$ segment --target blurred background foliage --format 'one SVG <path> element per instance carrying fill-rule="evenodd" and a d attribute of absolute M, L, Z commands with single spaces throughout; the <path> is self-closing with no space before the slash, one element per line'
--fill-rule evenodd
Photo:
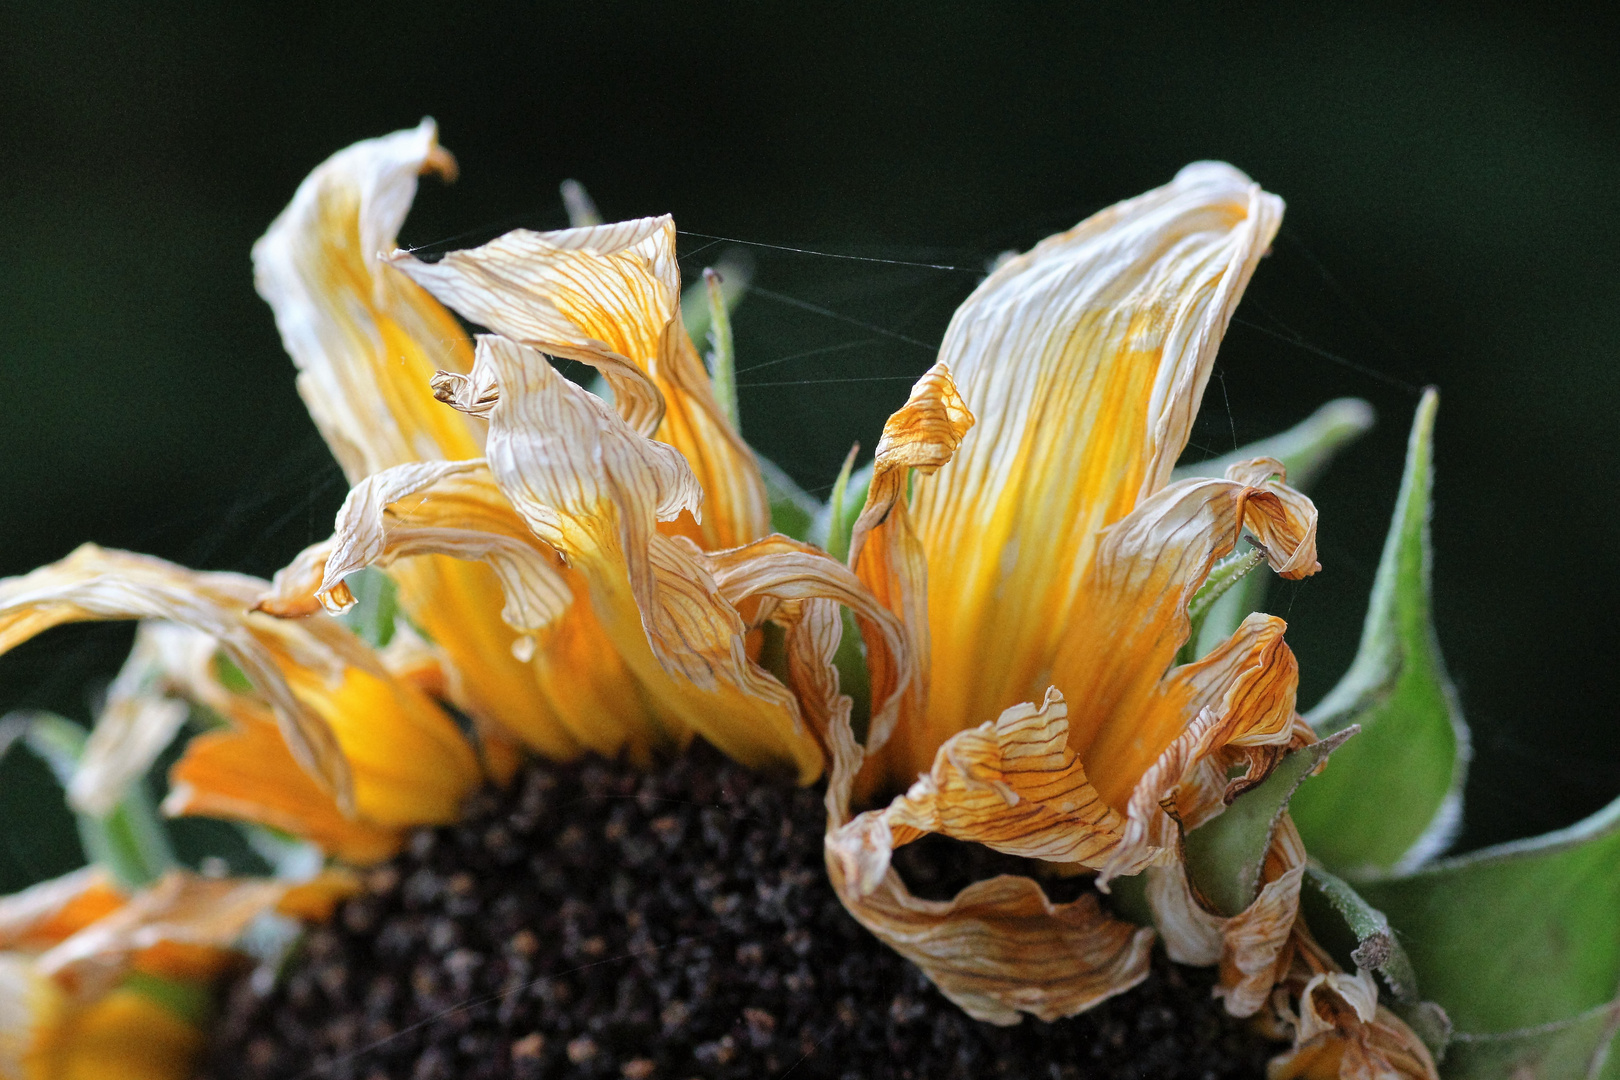
<path fill-rule="evenodd" d="M 18 2 L 0 11 L 0 215 L 10 255 L 0 282 L 0 574 L 20 573 L 89 539 L 205 567 L 268 574 L 327 531 L 345 488 L 298 399 L 268 311 L 253 292 L 247 251 L 308 170 L 342 145 L 435 116 L 464 173 L 454 186 L 426 182 L 401 242 L 433 251 L 476 244 L 514 226 L 564 226 L 559 180 L 579 177 L 609 218 L 674 212 L 688 281 L 725 251 L 751 254 L 757 286 L 735 316 L 742 422 L 750 442 L 824 497 L 852 440 L 869 448 L 989 260 L 1160 182 L 1194 158 L 1226 158 L 1289 200 L 1284 227 L 1230 330 L 1187 457 L 1214 456 L 1297 421 L 1334 396 L 1370 399 L 1381 421 L 1317 486 L 1324 573 L 1270 593 L 1302 662 L 1302 708 L 1335 684 L 1353 653 L 1400 474 L 1407 424 L 1422 384 L 1440 385 L 1434 532 L 1436 622 L 1476 742 L 1461 850 L 1567 825 L 1620 792 L 1619 663 L 1620 405 L 1620 99 L 1615 36 L 1587 11 L 1503 6 L 1082 4 L 312 5 Z M 0 660 L 0 708 L 49 707 L 82 720 L 129 645 L 127 626 L 66 627 Z M 78 845 L 54 783 L 28 754 L 0 762 L 0 890 L 76 865 Z"/>

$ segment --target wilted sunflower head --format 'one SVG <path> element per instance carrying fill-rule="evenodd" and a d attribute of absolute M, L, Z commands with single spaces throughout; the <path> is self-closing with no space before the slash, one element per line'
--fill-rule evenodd
<path fill-rule="evenodd" d="M 746 766 L 785 766 L 804 784 L 829 771 L 827 868 L 845 906 L 975 1017 L 1000 1023 L 1073 1014 L 1145 978 L 1153 932 L 1111 915 L 1095 892 L 1055 905 L 1030 876 L 979 881 L 947 904 L 914 899 L 889 863 L 892 849 L 932 832 L 1110 880 L 1148 872 L 1147 897 L 1175 959 L 1222 966 L 1220 991 L 1233 1015 L 1256 1014 L 1282 980 L 1332 972 L 1295 928 L 1304 848 L 1280 809 L 1248 897 L 1224 911 L 1181 870 L 1181 841 L 1316 738 L 1295 714 L 1296 665 L 1276 617 L 1253 615 L 1203 657 L 1188 656 L 1192 609 L 1261 561 L 1290 579 L 1316 571 L 1316 510 L 1270 456 L 1236 461 L 1218 477 L 1174 476 L 1227 322 L 1278 225 L 1283 204 L 1228 165 L 1204 163 L 1001 264 L 957 311 L 935 363 L 883 430 L 858 519 L 823 538 L 849 565 L 804 540 L 770 532 L 772 492 L 735 424 L 722 362 L 719 395 L 684 325 L 673 221 L 662 217 L 543 233 L 520 230 L 428 263 L 393 247 L 422 173 L 455 174 L 431 121 L 347 148 L 314 170 L 254 249 L 255 278 L 298 370 L 298 390 L 352 485 L 330 539 L 310 547 L 270 583 L 87 546 L 55 565 L 0 583 L 0 652 L 59 622 L 142 619 L 137 646 L 69 782 L 76 806 L 104 819 L 187 720 L 185 702 L 213 728 L 191 739 L 171 775 L 170 813 L 215 815 L 301 839 L 321 856 L 354 866 L 388 857 L 411 826 L 448 822 L 477 783 L 509 779 L 524 749 L 560 761 L 590 751 L 645 764 L 699 736 Z M 289 882 L 203 882 L 174 875 L 129 883 L 115 912 L 142 942 L 190 941 L 150 912 L 182 894 L 211 928 L 197 943 L 216 950 L 273 907 L 320 915 L 321 903 L 288 899 Z M 11 1061 L 22 1061 L 122 983 L 113 978 L 69 1008 L 59 968 L 32 954 L 16 961 Z M 381 569 L 403 617 L 367 642 L 340 619 Z M 840 676 L 841 608 L 853 615 L 864 713 L 860 739 Z M 562 377 L 549 358 L 581 361 L 601 374 L 601 395 Z M 1319 1013 L 1345 987 L 1316 980 L 1302 992 Z M 328 875 L 309 887 L 327 903 L 350 885 Z M 141 967 L 125 945 L 120 977 Z M 456 315 L 488 331 L 469 339 Z"/>

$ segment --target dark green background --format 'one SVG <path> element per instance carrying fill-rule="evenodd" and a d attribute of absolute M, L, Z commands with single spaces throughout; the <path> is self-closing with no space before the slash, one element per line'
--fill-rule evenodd
<path fill-rule="evenodd" d="M 1614 34 L 1580 10 L 1535 17 L 1471 7 L 1100 5 L 480 5 L 397 3 L 366 8 L 32 3 L 0 13 L 0 210 L 7 265 L 0 277 L 0 573 L 21 572 L 89 538 L 209 567 L 268 573 L 327 530 L 344 487 L 299 403 L 268 312 L 252 292 L 247 250 L 307 171 L 336 148 L 435 115 L 464 172 L 454 187 L 427 183 L 402 240 L 434 249 L 475 244 L 513 225 L 561 226 L 558 180 L 582 178 L 610 218 L 669 211 L 692 233 L 966 268 L 947 272 L 753 249 L 760 286 L 844 316 L 845 322 L 756 293 L 739 311 L 740 367 L 860 342 L 741 375 L 744 427 L 753 443 L 821 493 L 852 438 L 868 445 L 932 350 L 858 325 L 933 344 L 986 260 L 1160 182 L 1197 157 L 1230 159 L 1289 201 L 1283 232 L 1231 330 L 1193 442 L 1216 453 L 1299 419 L 1326 398 L 1356 393 L 1377 405 L 1381 426 L 1321 487 L 1323 574 L 1272 594 L 1302 660 L 1305 705 L 1335 681 L 1354 647 L 1419 384 L 1441 385 L 1436 528 L 1439 632 L 1475 733 L 1467 846 L 1566 825 L 1620 791 L 1620 724 L 1615 723 L 1620 455 L 1616 433 L 1620 140 Z M 50 705 L 84 717 L 87 695 L 117 668 L 126 628 L 66 628 L 0 661 L 0 707 Z M 54 795 L 23 754 L 0 765 L 0 888 L 64 869 L 76 858 Z M 688 276 L 722 250 L 688 234 Z"/>

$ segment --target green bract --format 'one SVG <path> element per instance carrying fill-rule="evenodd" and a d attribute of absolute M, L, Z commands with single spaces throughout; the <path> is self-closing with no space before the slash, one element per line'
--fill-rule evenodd
<path fill-rule="evenodd" d="M 1431 388 L 1422 399 L 1412 431 L 1400 493 L 1375 582 L 1358 654 L 1344 678 L 1306 718 L 1321 735 L 1358 723 L 1365 733 L 1294 806 L 1294 816 L 1310 853 L 1331 868 L 1351 878 L 1418 865 L 1445 847 L 1461 818 L 1462 787 L 1469 753 L 1468 734 L 1444 667 L 1431 619 L 1429 520 L 1433 472 L 1432 439 L 1438 396 Z"/>

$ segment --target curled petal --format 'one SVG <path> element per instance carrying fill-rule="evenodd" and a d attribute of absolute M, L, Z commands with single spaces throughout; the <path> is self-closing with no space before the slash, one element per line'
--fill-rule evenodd
<path fill-rule="evenodd" d="M 602 401 L 557 374 L 540 353 L 499 337 L 480 337 L 476 371 L 489 370 L 500 394 L 489 414 L 488 463 L 497 484 L 530 530 L 563 556 L 587 595 L 600 641 L 574 662 L 598 668 L 604 659 L 621 661 L 656 711 L 632 734 L 632 752 L 643 753 L 656 741 L 676 741 L 695 731 L 746 764 L 789 762 L 806 782 L 820 773 L 823 758 L 814 734 L 805 726 L 792 693 L 748 658 L 743 618 L 715 581 L 705 553 L 684 537 L 663 535 L 655 525 L 696 509 L 702 496 L 684 458 L 670 446 L 638 435 Z"/>
<path fill-rule="evenodd" d="M 394 263 L 469 320 L 551 355 L 579 360 L 599 368 L 610 385 L 620 414 L 633 429 L 676 447 L 689 460 L 706 496 L 702 514 L 686 519 L 679 530 L 706 549 L 731 547 L 762 535 L 768 528 L 768 504 L 758 464 L 719 408 L 702 363 L 681 324 L 674 224 L 668 216 L 544 233 L 515 230 L 477 249 L 452 253 L 429 265 L 397 252 Z M 470 382 L 438 388 L 467 412 L 488 411 L 491 386 L 475 378 Z"/>
<path fill-rule="evenodd" d="M 706 556 L 704 562 L 723 598 L 738 608 L 759 597 L 779 602 L 770 619 L 788 629 L 788 665 L 805 664 L 805 678 L 821 687 L 830 675 L 832 694 L 837 694 L 836 671 L 831 662 L 841 634 L 836 607 L 848 607 L 870 629 L 865 640 L 868 663 L 897 673 L 889 692 L 874 697 L 867 742 L 881 744 L 896 723 L 902 693 L 910 685 L 914 670 L 904 629 L 898 618 L 883 607 L 852 572 L 816 548 L 780 535 L 772 535 L 744 546 Z M 809 605 L 813 611 L 801 606 L 789 613 L 782 604 Z M 826 699 L 826 689 L 809 694 Z M 826 730 L 825 719 L 817 724 L 820 733 Z M 820 673 L 811 677 L 808 670 L 819 667 Z M 806 620 L 799 639 L 800 620 Z M 824 709 L 817 716 L 830 716 Z"/>
<path fill-rule="evenodd" d="M 1113 806 L 1122 807 L 1137 779 L 1180 733 L 1196 709 L 1163 707 L 1181 693 L 1174 675 L 1160 682 L 1189 633 L 1187 606 L 1217 560 L 1234 549 L 1243 530 L 1257 531 L 1276 545 L 1263 548 L 1275 565 L 1293 565 L 1302 557 L 1314 568 L 1315 510 L 1301 495 L 1294 504 L 1303 517 L 1288 516 L 1280 480 L 1252 486 L 1236 481 L 1193 479 L 1170 484 L 1103 533 L 1052 671 L 1052 679 L 1075 705 L 1071 720 L 1071 740 L 1101 793 Z"/>
<path fill-rule="evenodd" d="M 928 618 L 928 566 L 926 554 L 912 526 L 906 499 L 912 469 L 927 476 L 948 462 L 975 421 L 960 397 L 948 367 L 937 362 L 914 386 L 906 404 L 888 419 L 876 452 L 866 502 L 851 534 L 850 566 L 883 605 L 900 618 L 909 635 L 908 648 L 919 673 L 902 702 L 895 740 L 881 757 L 873 758 L 867 783 L 881 782 L 881 773 L 894 763 L 888 782 L 903 785 L 925 768 L 943 737 L 935 738 L 933 728 L 923 731 L 929 711 L 930 632 Z M 897 688 L 898 673 L 887 668 L 880 658 L 867 658 L 874 695 Z M 869 754 L 885 747 L 888 731 L 875 731 L 868 741 Z M 862 634 L 870 636 L 871 630 L 863 621 Z"/>
<path fill-rule="evenodd" d="M 1097 797 L 1067 741 L 1066 706 L 1054 687 L 1039 707 L 1031 704 L 1009 707 L 998 719 L 955 735 L 938 750 L 932 769 L 882 810 L 867 811 L 828 837 L 828 850 L 845 860 L 845 877 L 859 893 L 876 890 L 888 871 L 890 851 L 927 833 L 938 833 L 1015 855 L 1057 862 L 1093 864 L 1118 842 L 1122 821 Z"/>
<path fill-rule="evenodd" d="M 842 847 L 860 831 L 846 832 L 851 792 L 863 753 L 848 725 L 846 713 L 826 731 L 833 770 L 826 797 L 828 817 L 826 860 L 829 876 L 847 910 L 880 939 L 920 967 L 946 996 L 977 1019 L 1004 1025 L 1018 1023 L 1022 1011 L 1046 1020 L 1075 1014 L 1138 983 L 1147 976 L 1153 932 L 1110 917 L 1090 893 L 1070 903 L 1053 904 L 1033 879 L 1004 875 L 972 884 L 949 902 L 925 901 L 912 896 L 891 866 L 869 890 L 859 880 L 861 860 Z"/>
<path fill-rule="evenodd" d="M 1285 977 L 1291 956 L 1287 948 L 1296 923 L 1305 863 L 1304 847 L 1286 816 L 1269 849 L 1262 872 L 1262 885 L 1254 902 L 1233 917 L 1223 917 L 1207 910 L 1195 897 L 1179 860 L 1148 869 L 1147 895 L 1168 954 L 1172 960 L 1193 966 L 1220 966 L 1216 996 L 1223 998 L 1229 1014 L 1240 1017 L 1255 1015 L 1268 1001 L 1275 986 Z"/>
<path fill-rule="evenodd" d="M 573 599 L 554 554 L 539 543 L 498 492 L 482 461 L 417 463 L 393 468 L 367 478 L 351 490 L 338 514 L 333 542 L 316 595 L 329 611 L 341 611 L 354 603 L 342 578 L 367 565 L 387 566 L 396 559 L 424 555 L 440 555 L 488 563 L 500 582 L 506 600 L 501 615 L 506 624 L 525 634 L 541 630 L 563 616 Z"/>
<path fill-rule="evenodd" d="M 1122 839 L 1098 880 L 1103 889 L 1114 876 L 1135 874 L 1146 865 L 1161 865 L 1175 856 L 1180 830 L 1196 828 L 1220 812 L 1239 792 L 1262 781 L 1280 757 L 1301 736 L 1295 715 L 1298 663 L 1282 637 L 1287 624 L 1271 615 L 1250 615 L 1230 639 L 1200 660 L 1173 670 L 1160 684 L 1157 694 L 1138 722 L 1144 730 L 1173 729 L 1183 716 L 1194 717 L 1142 774 L 1128 797 Z"/>
<path fill-rule="evenodd" d="M 510 339 L 550 354 L 591 364 L 606 377 L 625 421 L 642 434 L 651 436 L 662 420 L 666 402 L 648 372 L 657 357 L 662 336 L 679 305 L 679 270 L 674 258 L 672 221 L 667 216 L 544 233 L 516 229 L 478 248 L 451 252 L 434 263 L 423 263 L 407 252 L 394 251 L 390 262 L 464 317 Z"/>
<path fill-rule="evenodd" d="M 321 714 L 294 694 L 278 660 L 286 657 L 286 643 L 248 615 L 265 583 L 239 575 L 188 571 L 158 559 L 102 549 L 88 543 L 57 563 L 0 582 L 0 654 L 53 626 L 79 620 L 164 619 L 212 636 L 269 701 L 293 756 L 345 807 L 353 807 L 352 776 L 335 735 Z M 308 652 L 320 652 L 319 643 L 309 642 Z M 341 659 L 329 655 L 334 667 L 341 667 Z"/>
<path fill-rule="evenodd" d="M 418 176 L 429 171 L 453 179 L 456 163 L 438 144 L 435 124 L 425 119 L 417 128 L 354 144 L 316 168 L 253 249 L 256 288 L 273 309 L 283 343 L 299 370 L 298 390 L 351 483 L 381 469 L 416 460 L 477 457 L 481 443 L 470 423 L 434 402 L 427 382 L 436 370 L 466 371 L 473 359 L 467 338 L 453 317 L 422 289 L 384 261 L 416 193 Z"/>
<path fill-rule="evenodd" d="M 1370 972 L 1358 971 L 1354 976 L 1335 970 L 1318 972 L 1309 979 L 1300 995 L 1294 1047 L 1268 1063 L 1267 1080 L 1292 1080 L 1309 1077 L 1334 1076 L 1344 1080 L 1438 1080 L 1439 1074 L 1431 1053 L 1413 1031 L 1388 1009 L 1379 1005 L 1376 985 Z"/>
<path fill-rule="evenodd" d="M 1262 887 L 1253 904 L 1225 923 L 1217 995 L 1224 999 L 1228 1014 L 1240 1017 L 1255 1015 L 1268 1000 L 1274 987 L 1284 976 L 1289 958 L 1285 949 L 1299 912 L 1299 896 L 1306 865 L 1305 849 L 1291 820 L 1284 816 L 1274 837 L 1262 871 Z"/>
<path fill-rule="evenodd" d="M 1167 186 L 1109 208 L 1002 265 L 960 306 L 946 333 L 940 357 L 955 373 L 964 401 L 979 419 L 950 468 L 916 485 L 916 532 L 929 560 L 928 613 L 932 637 L 930 737 L 910 763 L 919 770 L 942 738 L 1037 692 L 1048 680 L 1062 688 L 1074 709 L 1070 730 L 1080 733 L 1090 727 L 1087 689 L 1047 675 L 1064 634 L 1086 594 L 1085 578 L 1102 532 L 1162 489 L 1185 442 L 1231 312 L 1280 223 L 1282 203 L 1229 165 L 1205 162 L 1187 167 Z M 1129 655 L 1129 666 L 1148 670 L 1147 655 Z M 1114 629 L 1090 642 L 1112 641 Z"/>

